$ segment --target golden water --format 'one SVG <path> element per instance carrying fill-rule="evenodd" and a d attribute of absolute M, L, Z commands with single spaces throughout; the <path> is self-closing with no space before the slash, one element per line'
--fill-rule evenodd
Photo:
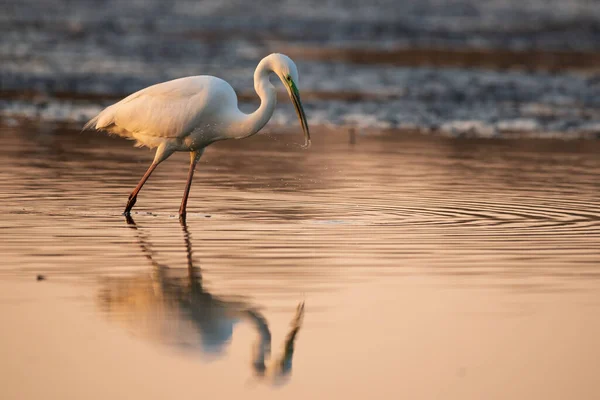
<path fill-rule="evenodd" d="M 177 154 L 160 166 L 142 191 L 129 224 L 120 214 L 130 193 L 153 156 L 119 139 L 55 130 L 2 128 L 0 159 L 0 308 L 4 323 L 0 335 L 0 399 L 213 398 L 324 398 L 529 399 L 600 398 L 600 170 L 600 144 L 593 142 L 455 140 L 408 135 L 359 136 L 352 145 L 344 132 L 320 133 L 309 151 L 299 149 L 299 132 L 258 136 L 244 141 L 219 143 L 208 149 L 198 167 L 189 202 L 187 224 L 182 226 L 176 217 L 187 171 L 188 155 Z"/>

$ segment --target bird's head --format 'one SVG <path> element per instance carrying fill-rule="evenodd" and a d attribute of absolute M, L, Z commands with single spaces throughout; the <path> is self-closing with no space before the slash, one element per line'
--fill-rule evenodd
<path fill-rule="evenodd" d="M 309 128 L 307 123 L 305 113 L 301 101 L 299 91 L 297 86 L 298 82 L 298 71 L 296 65 L 288 56 L 274 52 L 265 58 L 268 62 L 272 71 L 278 76 L 283 83 L 294 106 L 304 132 L 305 140 L 305 148 L 309 147 L 311 143 Z"/>

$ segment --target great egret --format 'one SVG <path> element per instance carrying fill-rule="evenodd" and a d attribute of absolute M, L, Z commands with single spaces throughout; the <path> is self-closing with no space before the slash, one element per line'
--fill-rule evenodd
<path fill-rule="evenodd" d="M 187 269 L 171 268 L 167 265 L 159 263 L 148 236 L 139 228 L 131 217 L 127 217 L 128 225 L 134 230 L 140 249 L 152 266 L 152 272 L 128 277 L 111 277 L 106 279 L 98 296 L 99 306 L 110 317 L 115 319 L 137 335 L 149 340 L 188 350 L 197 349 L 206 356 L 213 359 L 222 356 L 232 340 L 234 328 L 238 323 L 248 323 L 258 335 L 251 347 L 252 357 L 251 367 L 256 377 L 275 383 L 284 383 L 291 373 L 296 339 L 303 323 L 304 311 L 304 301 L 298 304 L 282 347 L 278 354 L 271 355 L 272 337 L 268 321 L 256 306 L 239 296 L 227 296 L 212 294 L 203 283 L 201 267 L 194 262 L 191 236 L 185 221 L 181 221 L 186 252 Z"/>
<path fill-rule="evenodd" d="M 261 101 L 259 108 L 251 114 L 246 114 L 240 111 L 237 105 L 237 97 L 232 87 L 224 80 L 211 76 L 193 76 L 168 81 L 145 88 L 106 108 L 84 126 L 84 130 L 89 129 L 101 130 L 137 141 L 136 145 L 157 148 L 154 160 L 129 197 L 124 213 L 128 215 L 135 204 L 139 191 L 158 165 L 176 151 L 189 151 L 191 156 L 189 173 L 179 213 L 180 217 L 184 219 L 186 214 L 186 207 L 195 167 L 206 146 L 220 140 L 245 138 L 253 135 L 263 128 L 272 116 L 276 103 L 276 91 L 269 79 L 271 73 L 276 74 L 284 84 L 297 112 L 305 137 L 305 147 L 310 147 L 310 134 L 297 86 L 298 74 L 296 65 L 290 58 L 282 54 L 272 53 L 261 60 L 254 73 L 254 87 Z"/>

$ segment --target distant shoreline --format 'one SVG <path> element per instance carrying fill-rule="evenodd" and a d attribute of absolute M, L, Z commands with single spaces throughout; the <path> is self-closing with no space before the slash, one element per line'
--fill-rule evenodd
<path fill-rule="evenodd" d="M 436 129 L 404 128 L 361 128 L 351 125 L 342 125 L 334 126 L 330 125 L 312 124 L 310 128 L 313 135 L 326 135 L 333 132 L 337 134 L 344 131 L 348 136 L 350 145 L 354 141 L 358 141 L 361 136 L 394 135 L 405 135 L 439 137 L 454 139 L 509 140 L 520 140 L 549 141 L 556 140 L 565 141 L 592 140 L 600 140 L 600 132 L 592 131 L 549 132 L 537 131 L 515 130 L 502 130 L 493 135 L 483 134 L 475 129 L 454 130 Z M 21 117 L 4 117 L 0 115 L 0 131 L 4 128 L 24 128 L 35 129 L 43 126 L 45 130 L 62 130 L 70 132 L 80 132 L 86 120 L 80 122 L 70 121 L 47 120 Z M 285 125 L 269 122 L 261 134 L 297 134 L 299 127 L 294 124 Z"/>
<path fill-rule="evenodd" d="M 496 138 L 516 137 L 559 138 L 600 138 L 600 7 L 588 0 L 533 0 L 523 4 L 501 0 L 446 2 L 439 0 L 433 2 L 382 0 L 374 4 L 353 0 L 304 2 L 260 0 L 246 4 L 224 0 L 180 1 L 170 6 L 160 1 L 146 1 L 141 8 L 137 2 L 47 0 L 42 8 L 37 0 L 9 0 L 0 19 L 0 116 L 14 125 L 26 120 L 81 125 L 104 107 L 140 89 L 156 83 L 191 75 L 213 75 L 227 80 L 238 94 L 240 109 L 246 113 L 256 108 L 258 101 L 251 79 L 259 59 L 272 52 L 282 52 L 293 58 L 299 68 L 299 89 L 311 127 L 356 128 L 362 131 L 417 131 L 430 135 Z M 288 99 L 281 97 L 269 126 L 294 127 L 298 121 Z"/>

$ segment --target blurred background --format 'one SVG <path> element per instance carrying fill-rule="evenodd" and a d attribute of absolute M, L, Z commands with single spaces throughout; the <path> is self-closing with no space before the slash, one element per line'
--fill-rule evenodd
<path fill-rule="evenodd" d="M 363 130 L 404 129 L 455 136 L 470 135 L 488 137 L 514 135 L 565 137 L 599 137 L 600 131 L 600 7 L 596 0 L 377 0 L 368 2 L 355 0 L 258 0 L 250 2 L 239 0 L 131 0 L 2 0 L 0 18 L 0 118 L 3 124 L 15 125 L 33 121 L 68 123 L 78 127 L 103 107 L 145 86 L 184 75 L 214 74 L 230 82 L 239 95 L 244 110 L 255 108 L 258 100 L 253 90 L 252 73 L 259 60 L 270 52 L 283 52 L 295 60 L 300 70 L 300 86 L 311 126 L 356 126 Z M 293 108 L 286 102 L 277 111 L 270 126 L 296 124 Z"/>
<path fill-rule="evenodd" d="M 600 399 L 598 372 L 600 325 L 600 149 L 600 139 L 600 6 L 598 0 L 179 0 L 0 0 L 0 311 L 3 327 L 0 332 L 0 399 L 199 399 L 215 393 L 222 399 L 408 398 L 413 399 Z M 161 164 L 141 193 L 130 222 L 121 215 L 129 194 L 149 166 L 153 152 L 134 148 L 131 142 L 90 132 L 79 134 L 84 123 L 106 106 L 143 87 L 185 75 L 214 74 L 232 83 L 246 112 L 258 106 L 252 75 L 259 61 L 270 52 L 283 52 L 297 62 L 300 88 L 314 144 L 303 152 L 300 125 L 285 91 L 265 134 L 213 144 L 201 159 L 192 185 L 186 225 L 177 218 L 190 156 L 180 152 Z"/>

